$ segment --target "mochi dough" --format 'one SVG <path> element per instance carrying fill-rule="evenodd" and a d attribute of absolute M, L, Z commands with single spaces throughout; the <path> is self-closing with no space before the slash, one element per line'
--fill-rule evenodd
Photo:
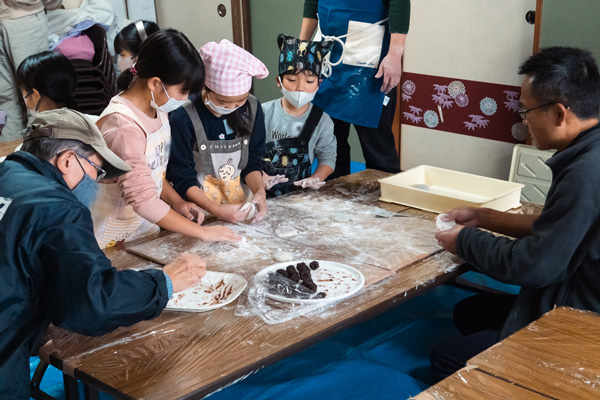
<path fill-rule="evenodd" d="M 281 238 L 290 238 L 295 236 L 298 235 L 298 230 L 292 227 L 280 227 L 276 229 L 275 230 L 275 235 Z"/>
<path fill-rule="evenodd" d="M 350 221 L 350 217 L 348 214 L 344 213 L 336 213 L 331 216 L 332 221 L 337 222 L 343 223 L 348 222 Z"/>
<path fill-rule="evenodd" d="M 255 204 L 251 202 L 248 202 L 243 205 L 240 210 L 243 211 L 249 210 L 248 211 L 246 215 L 245 220 L 248 221 L 252 220 L 256 215 L 257 213 L 257 209 Z"/>
<path fill-rule="evenodd" d="M 290 261 L 294 258 L 293 257 L 292 253 L 284 251 L 277 251 L 272 254 L 274 260 L 280 262 L 286 262 Z"/>
<path fill-rule="evenodd" d="M 445 231 L 451 229 L 454 225 L 455 227 L 456 223 L 455 220 L 448 221 L 444 221 L 441 219 L 442 215 L 447 215 L 445 214 L 439 214 L 436 218 L 436 228 L 440 231 Z"/>

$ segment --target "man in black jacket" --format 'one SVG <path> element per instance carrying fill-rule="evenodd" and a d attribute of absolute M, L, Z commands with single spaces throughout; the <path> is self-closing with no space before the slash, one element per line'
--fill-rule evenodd
<path fill-rule="evenodd" d="M 528 59 L 521 67 L 519 73 L 525 76 L 522 84 L 519 111 L 538 149 L 556 149 L 557 153 L 546 162 L 553 174 L 553 181 L 540 216 L 504 213 L 488 209 L 460 208 L 450 211 L 448 219 L 456 219 L 457 225 L 449 230 L 437 233 L 436 237 L 443 248 L 458 255 L 480 271 L 502 282 L 522 286 L 519 295 L 480 295 L 465 299 L 456 306 L 454 313 L 455 323 L 463 335 L 434 349 L 431 360 L 433 378 L 438 381 L 464 366 L 468 359 L 532 322 L 557 305 L 600 312 L 600 167 L 600 128 L 598 116 L 600 108 L 600 78 L 597 66 L 590 52 L 572 48 L 555 47 L 545 49 Z M 476 228 L 483 228 L 516 238 L 499 237 Z"/>
<path fill-rule="evenodd" d="M 28 359 L 50 323 L 63 328 L 89 335 L 101 335 L 114 329 L 158 316 L 174 291 L 179 291 L 198 283 L 205 272 L 205 263 L 199 257 L 186 254 L 161 270 L 131 271 L 117 271 L 98 246 L 94 237 L 88 204 L 93 200 L 97 182 L 105 177 L 114 178 L 129 170 L 129 166 L 108 149 L 97 127 L 80 113 L 65 108 L 39 113 L 26 131 L 22 151 L 11 154 L 0 166 L 0 399 L 29 399 L 29 374 Z"/>

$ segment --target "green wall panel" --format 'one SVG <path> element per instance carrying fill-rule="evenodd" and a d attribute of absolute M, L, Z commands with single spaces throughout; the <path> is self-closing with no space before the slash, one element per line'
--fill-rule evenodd
<path fill-rule="evenodd" d="M 577 47 L 589 50 L 593 53 L 598 63 L 600 63 L 600 0 L 544 0 L 543 5 L 541 30 L 540 43 L 540 47 L 563 46 Z"/>

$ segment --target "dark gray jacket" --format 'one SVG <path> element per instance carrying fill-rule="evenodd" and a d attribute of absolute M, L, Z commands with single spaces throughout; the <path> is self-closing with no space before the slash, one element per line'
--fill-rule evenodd
<path fill-rule="evenodd" d="M 495 236 L 472 227 L 465 228 L 458 234 L 457 245 L 458 255 L 466 261 L 475 265 L 478 270 L 501 282 L 518 285 L 522 287 L 515 304 L 502 330 L 502 339 L 522 328 L 556 306 L 568 306 L 579 309 L 600 312 L 600 124 L 583 132 L 564 150 L 557 153 L 546 162 L 553 172 L 553 180 L 543 211 L 533 224 L 532 235 L 516 240 Z"/>

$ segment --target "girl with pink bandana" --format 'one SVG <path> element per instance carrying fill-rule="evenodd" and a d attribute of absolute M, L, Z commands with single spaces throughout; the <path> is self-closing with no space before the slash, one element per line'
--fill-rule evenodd
<path fill-rule="evenodd" d="M 267 213 L 266 197 L 262 176 L 262 158 L 266 152 L 264 115 L 260 104 L 256 98 L 249 94 L 253 76 L 262 79 L 268 75 L 268 70 L 262 62 L 245 50 L 226 40 L 219 43 L 209 42 L 199 50 L 206 69 L 205 87 L 201 94 L 193 103 L 189 103 L 172 113 L 170 119 L 173 137 L 171 157 L 167 171 L 167 178 L 180 195 L 222 220 L 234 223 L 243 221 L 251 208 L 243 206 L 252 192 L 252 200 L 257 210 L 255 221 L 261 220 Z"/>

